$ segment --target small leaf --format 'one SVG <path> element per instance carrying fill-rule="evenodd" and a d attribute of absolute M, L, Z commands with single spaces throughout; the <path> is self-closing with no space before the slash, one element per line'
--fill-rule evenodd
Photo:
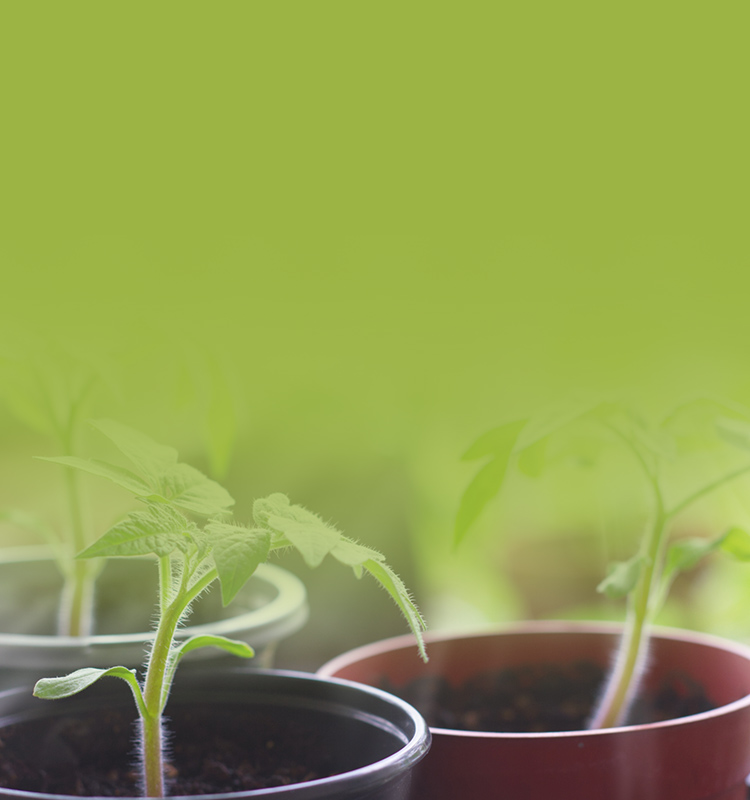
<path fill-rule="evenodd" d="M 720 545 L 722 550 L 728 554 L 741 561 L 750 561 L 750 534 L 746 531 L 738 527 L 732 527 L 722 538 Z"/>
<path fill-rule="evenodd" d="M 610 566 L 607 577 L 597 586 L 597 591 L 606 594 L 609 598 L 615 599 L 623 597 L 630 593 L 636 585 L 646 562 L 645 556 L 638 555 L 624 562 L 618 562 Z"/>
<path fill-rule="evenodd" d="M 228 605 L 255 571 L 259 564 L 267 561 L 271 540 L 270 530 L 257 528 L 250 529 L 242 526 L 215 521 L 210 521 L 206 527 L 214 541 L 213 548 L 213 558 L 220 580 L 223 606 Z"/>
<path fill-rule="evenodd" d="M 531 445 L 520 452 L 518 460 L 518 466 L 521 472 L 530 477 L 535 478 L 540 476 L 544 470 L 546 463 L 546 454 L 549 437 L 544 437 Z"/>
<path fill-rule="evenodd" d="M 721 546 L 726 536 L 722 536 L 714 539 L 695 537 L 678 540 L 669 547 L 664 570 L 665 574 L 670 575 L 674 572 L 691 570 L 707 555 Z"/>
<path fill-rule="evenodd" d="M 106 478 L 130 492 L 138 497 L 146 497 L 153 493 L 154 487 L 150 486 L 135 474 L 126 469 L 98 460 L 81 458 L 69 456 L 61 457 L 38 457 L 40 460 L 59 464 L 83 471 L 93 475 Z"/>
<path fill-rule="evenodd" d="M 168 505 L 151 504 L 145 511 L 132 512 L 122 521 L 111 528 L 77 557 L 84 558 L 144 555 L 153 554 L 164 558 L 177 550 L 185 551 L 191 542 L 192 534 L 198 530 L 196 526 Z"/>
<path fill-rule="evenodd" d="M 143 701 L 141 691 L 135 671 L 121 666 L 117 666 L 107 669 L 83 668 L 63 677 L 39 679 L 36 684 L 33 691 L 33 695 L 42 699 L 60 699 L 72 696 L 86 689 L 103 677 L 116 677 L 124 680 L 129 684 L 138 703 L 139 708 L 143 709 Z"/>
<path fill-rule="evenodd" d="M 485 433 L 476 440 L 462 456 L 462 460 L 469 461 L 489 456 L 504 457 L 512 451 L 521 432 L 526 424 L 527 419 L 504 424 Z"/>
<path fill-rule="evenodd" d="M 175 663 L 185 655 L 194 650 L 205 647 L 216 647 L 238 657 L 247 658 L 254 657 L 255 653 L 253 649 L 245 642 L 215 635 L 199 635 L 191 637 L 174 649 L 173 653 L 175 658 Z"/>
<path fill-rule="evenodd" d="M 283 535 L 301 554 L 307 565 L 314 568 L 320 564 L 324 558 L 335 546 L 342 536 L 334 527 L 326 523 L 317 515 L 298 505 L 291 505 L 285 495 L 276 493 L 264 499 L 254 501 L 253 514 L 257 524 Z"/>
<path fill-rule="evenodd" d="M 503 483 L 507 469 L 510 452 L 508 452 L 506 459 L 499 458 L 491 461 L 483 466 L 472 480 L 462 496 L 456 518 L 454 532 L 454 544 L 459 544 L 463 539 L 471 526 L 476 520 L 489 502 L 498 494 Z"/>
<path fill-rule="evenodd" d="M 404 584 L 388 565 L 383 562 L 371 559 L 363 563 L 364 569 L 370 573 L 390 595 L 400 609 L 415 636 L 421 657 L 425 663 L 428 659 L 422 633 L 426 628 L 426 624 Z"/>
<path fill-rule="evenodd" d="M 382 562 L 386 559 L 382 554 L 370 548 L 357 543 L 346 537 L 342 536 L 339 541 L 331 551 L 331 555 L 340 562 L 348 566 L 355 567 L 359 567 L 369 560 Z"/>

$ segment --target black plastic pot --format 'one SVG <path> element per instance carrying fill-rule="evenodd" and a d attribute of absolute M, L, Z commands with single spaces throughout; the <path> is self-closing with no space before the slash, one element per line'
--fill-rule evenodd
<path fill-rule="evenodd" d="M 241 671 L 219 671 L 210 676 L 199 672 L 178 675 L 167 708 L 175 753 L 181 745 L 179 721 L 201 713 L 208 720 L 196 741 L 202 744 L 214 724 L 234 746 L 247 749 L 249 760 L 259 755 L 250 741 L 257 738 L 264 749 L 272 738 L 264 726 L 285 736 L 287 731 L 311 731 L 311 749 L 324 753 L 331 775 L 290 785 L 246 791 L 216 792 L 202 795 L 204 800 L 267 797 L 301 800 L 403 800 L 409 797 L 412 769 L 429 750 L 430 732 L 421 716 L 408 704 L 386 693 L 346 681 L 322 678 L 302 673 L 269 670 Z M 0 752 L 0 762 L 22 750 L 42 770 L 71 770 L 83 775 L 86 757 L 77 737 L 87 715 L 102 715 L 110 708 L 127 710 L 123 751 L 117 758 L 125 765 L 134 763 L 130 744 L 135 718 L 129 687 L 116 679 L 106 679 L 75 697 L 59 701 L 43 701 L 32 697 L 29 689 L 15 689 L 0 693 L 0 737 L 5 745 Z M 0 800 L 69 800 L 71 794 L 23 790 L 0 787 Z M 202 755 L 197 752 L 190 760 L 198 762 Z M 296 739 L 307 741 L 307 737 L 295 734 Z M 28 726 L 24 734 L 18 723 Z"/>

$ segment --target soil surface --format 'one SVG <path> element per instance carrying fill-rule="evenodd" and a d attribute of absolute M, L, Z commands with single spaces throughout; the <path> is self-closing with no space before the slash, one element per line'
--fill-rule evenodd
<path fill-rule="evenodd" d="M 411 703 L 422 713 L 431 727 L 471 731 L 532 733 L 583 730 L 592 714 L 594 704 L 600 695 L 605 677 L 604 669 L 590 662 L 578 662 L 567 665 L 549 664 L 524 666 L 480 674 L 455 687 L 440 676 L 422 677 L 399 688 L 385 681 L 380 687 Z M 645 692 L 632 709 L 628 724 L 639 724 L 692 715 L 715 707 L 700 685 L 683 673 L 673 673 L 666 678 L 655 692 Z"/>
<path fill-rule="evenodd" d="M 169 748 L 169 795 L 188 795 L 239 791 L 284 785 L 322 777 L 341 771 L 326 739 L 314 725 L 294 722 L 280 714 L 249 709 L 243 714 L 197 706 L 197 710 L 192 708 L 176 709 L 168 727 L 175 732 Z M 135 731 L 134 714 L 124 709 L 103 709 L 97 712 L 24 722 L 0 730 L 0 786 L 39 792 L 89 796 L 140 796 L 140 782 L 134 749 Z"/>

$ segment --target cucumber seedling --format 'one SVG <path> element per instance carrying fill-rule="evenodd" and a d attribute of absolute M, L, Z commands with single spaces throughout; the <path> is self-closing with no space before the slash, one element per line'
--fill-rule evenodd
<path fill-rule="evenodd" d="M 657 425 L 648 425 L 639 415 L 623 404 L 609 402 L 570 408 L 556 418 L 515 421 L 489 431 L 477 439 L 464 455 L 464 460 L 486 460 L 462 495 L 456 519 L 454 541 L 460 543 L 490 500 L 501 491 L 512 463 L 528 476 L 537 477 L 549 462 L 547 449 L 551 438 L 573 425 L 584 424 L 598 439 L 596 451 L 614 443 L 628 450 L 648 490 L 650 512 L 637 551 L 629 560 L 614 564 L 597 589 L 611 598 L 627 598 L 627 614 L 624 632 L 602 694 L 590 721 L 590 728 L 604 728 L 624 724 L 644 670 L 650 624 L 661 607 L 678 572 L 695 567 L 701 559 L 717 549 L 744 562 L 750 560 L 750 535 L 740 527 L 731 527 L 714 538 L 695 537 L 670 540 L 675 519 L 696 502 L 750 471 L 750 463 L 743 463 L 704 482 L 678 500 L 669 502 L 664 479 L 667 466 L 695 452 L 726 443 L 750 452 L 750 424 L 734 416 L 736 410 L 715 401 L 697 400 L 678 407 Z M 703 420 L 696 430 L 689 430 L 684 421 L 693 418 Z"/>
<path fill-rule="evenodd" d="M 76 694 L 106 676 L 116 677 L 128 682 L 138 709 L 143 792 L 146 797 L 165 797 L 165 762 L 163 742 L 163 715 L 178 664 L 187 653 L 202 647 L 217 647 L 239 657 L 252 657 L 254 651 L 247 643 L 211 635 L 198 635 L 179 642 L 175 634 L 189 614 L 191 603 L 214 582 L 219 581 L 223 605 L 229 604 L 255 571 L 273 553 L 294 547 L 309 567 L 317 567 L 328 554 L 354 571 L 357 578 L 367 571 L 387 590 L 406 618 L 416 638 L 421 655 L 426 660 L 422 635 L 425 625 L 404 584 L 379 553 L 348 538 L 311 511 L 291 503 L 283 493 L 254 501 L 251 524 L 245 526 L 231 519 L 228 512 L 234 501 L 225 489 L 189 465 L 178 462 L 176 450 L 153 442 L 149 437 L 110 420 L 94 423 L 131 462 L 132 470 L 111 463 L 67 457 L 49 460 L 106 478 L 131 492 L 144 504 L 142 509 L 131 512 L 78 555 L 82 558 L 154 556 L 159 570 L 156 632 L 145 663 L 145 676 L 142 682 L 135 671 L 119 665 L 108 669 L 82 668 L 64 677 L 41 679 L 33 690 L 39 698 L 58 699 Z"/>

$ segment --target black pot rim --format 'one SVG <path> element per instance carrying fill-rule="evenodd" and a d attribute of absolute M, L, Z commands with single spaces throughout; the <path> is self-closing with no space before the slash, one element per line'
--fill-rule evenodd
<path fill-rule="evenodd" d="M 391 755 L 356 769 L 303 783 L 250 791 L 195 795 L 168 795 L 176 800 L 238 800 L 242 798 L 293 797 L 297 800 L 322 800 L 339 796 L 354 797 L 352 793 L 369 791 L 409 771 L 427 754 L 431 741 L 430 730 L 419 712 L 406 702 L 382 690 L 339 678 L 327 678 L 309 673 L 286 670 L 240 669 L 221 670 L 216 694 L 228 691 L 231 686 L 247 682 L 260 683 L 261 687 L 253 690 L 252 694 L 271 704 L 282 699 L 286 705 L 325 707 L 347 713 L 389 732 L 403 741 L 402 746 Z M 0 788 L 0 797 L 27 798 L 31 800 L 71 800 L 72 795 L 64 795 Z M 206 680 L 204 675 L 185 674 L 176 678 L 175 685 L 184 687 Z M 0 692 L 0 701 L 31 693 L 29 686 Z M 30 714 L 21 712 L 15 717 L 42 716 L 38 712 Z M 387 709 L 394 719 L 389 720 L 383 715 Z M 123 800 L 142 800 L 135 796 Z M 284 690 L 284 685 L 292 687 L 292 691 Z M 265 683 L 271 691 L 262 690 Z M 293 703 L 300 697 L 302 702 Z"/>

